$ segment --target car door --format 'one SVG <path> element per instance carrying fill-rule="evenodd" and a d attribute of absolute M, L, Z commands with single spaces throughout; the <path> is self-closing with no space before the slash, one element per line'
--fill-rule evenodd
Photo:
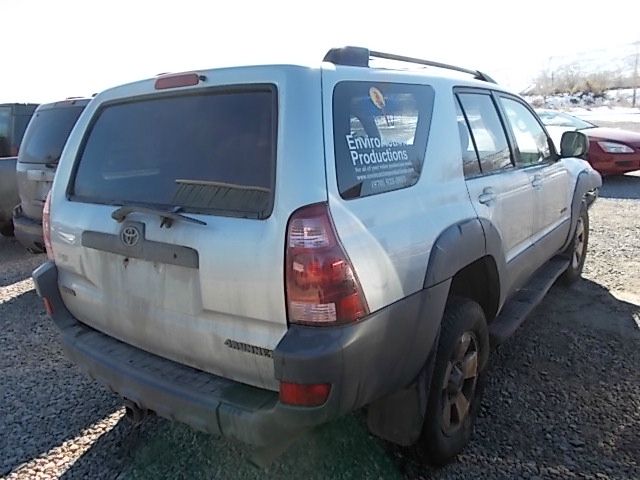
<path fill-rule="evenodd" d="M 527 173 L 515 167 L 512 154 L 504 127 L 491 92 L 483 90 L 456 89 L 458 116 L 458 123 L 462 144 L 462 155 L 467 187 L 472 202 L 479 218 L 487 220 L 496 228 L 501 239 L 509 276 L 505 286 L 507 292 L 518 287 L 529 272 L 530 263 L 527 259 L 527 253 L 532 244 L 534 191 Z M 478 163 L 478 169 L 473 165 L 473 157 Z"/>
<path fill-rule="evenodd" d="M 569 205 L 569 189 L 570 175 L 563 161 L 558 161 L 552 146 L 551 140 L 535 115 L 523 101 L 510 95 L 498 94 L 499 102 L 504 114 L 513 145 L 516 166 L 526 172 L 535 192 L 532 242 L 541 244 L 540 253 L 548 259 L 562 246 L 568 233 L 570 216 Z"/>

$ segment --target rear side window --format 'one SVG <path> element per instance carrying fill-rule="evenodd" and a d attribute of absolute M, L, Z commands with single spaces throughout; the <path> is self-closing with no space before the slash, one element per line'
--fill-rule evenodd
<path fill-rule="evenodd" d="M 413 186 L 419 179 L 424 160 L 433 105 L 434 92 L 431 86 L 389 83 L 355 82 L 341 82 L 334 89 L 333 108 L 335 157 L 338 187 L 342 198 L 352 199 Z"/>
<path fill-rule="evenodd" d="M 484 174 L 510 167 L 512 166 L 511 155 L 506 135 L 491 96 L 487 94 L 459 93 L 458 97 L 471 131 L 474 144 L 480 160 L 482 170 Z"/>
<path fill-rule="evenodd" d="M 11 155 L 10 127 L 11 127 L 10 121 L 11 119 L 11 107 L 0 107 L 0 157 L 6 157 Z"/>
<path fill-rule="evenodd" d="M 118 205 L 138 205 L 172 209 L 188 212 L 263 219 L 272 212 L 276 146 L 277 98 L 275 86 L 266 85 L 247 88 L 210 90 L 201 94 L 160 97 L 105 106 L 99 113 L 87 137 L 79 158 L 75 180 L 71 190 L 72 198 L 82 201 Z"/>
<path fill-rule="evenodd" d="M 73 127 L 85 106 L 74 106 L 70 107 L 51 108 L 38 111 L 32 118 L 22 143 L 19 160 L 24 163 L 57 164 L 66 141 Z"/>

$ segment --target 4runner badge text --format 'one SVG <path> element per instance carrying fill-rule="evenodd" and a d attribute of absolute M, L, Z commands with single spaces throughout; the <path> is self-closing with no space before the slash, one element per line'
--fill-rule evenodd
<path fill-rule="evenodd" d="M 273 351 L 269 349 L 228 339 L 223 343 L 230 348 L 241 351 L 270 358 L 272 358 Z"/>

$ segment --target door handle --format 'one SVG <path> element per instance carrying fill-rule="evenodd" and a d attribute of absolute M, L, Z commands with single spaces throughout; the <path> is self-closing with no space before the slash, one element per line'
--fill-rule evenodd
<path fill-rule="evenodd" d="M 478 199 L 479 202 L 486 205 L 490 204 L 496 200 L 496 194 L 493 188 L 487 186 L 479 196 Z"/>
<path fill-rule="evenodd" d="M 536 189 L 541 187 L 543 182 L 542 176 L 538 174 L 535 174 L 532 179 L 531 184 Z"/>

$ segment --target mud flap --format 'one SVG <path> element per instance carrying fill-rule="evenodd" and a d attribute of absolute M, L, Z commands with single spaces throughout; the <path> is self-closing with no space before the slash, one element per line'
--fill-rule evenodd
<path fill-rule="evenodd" d="M 433 346 L 425 364 L 415 381 L 407 387 L 395 393 L 380 399 L 369 405 L 367 415 L 367 425 L 370 432 L 383 439 L 402 446 L 409 446 L 415 444 L 420 437 L 425 416 L 431 382 L 435 365 L 435 361 L 440 332 L 438 330 Z"/>

